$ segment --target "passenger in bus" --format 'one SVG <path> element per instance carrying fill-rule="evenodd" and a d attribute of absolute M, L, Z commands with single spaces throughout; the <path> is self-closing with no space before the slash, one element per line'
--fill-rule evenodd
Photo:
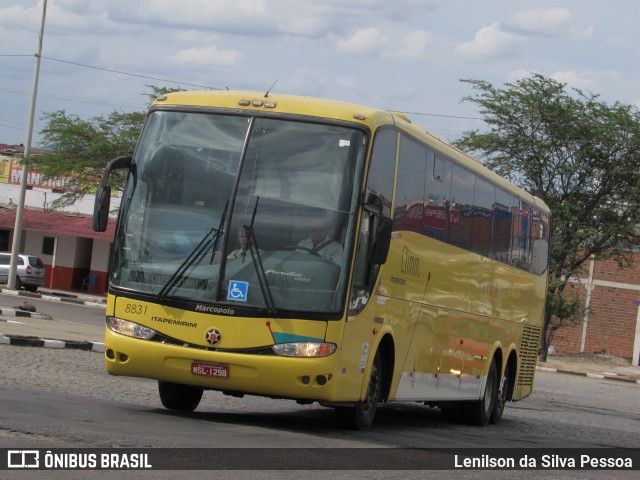
<path fill-rule="evenodd" d="M 329 221 L 325 218 L 314 219 L 310 227 L 310 236 L 302 240 L 298 243 L 298 247 L 303 247 L 312 253 L 318 254 L 325 259 L 337 264 L 341 264 L 342 251 L 342 247 L 340 243 L 327 236 L 328 231 Z"/>
<path fill-rule="evenodd" d="M 240 226 L 238 233 L 238 243 L 240 247 L 229 254 L 227 258 L 228 260 L 243 259 L 248 252 L 249 244 L 249 240 L 244 226 Z"/>

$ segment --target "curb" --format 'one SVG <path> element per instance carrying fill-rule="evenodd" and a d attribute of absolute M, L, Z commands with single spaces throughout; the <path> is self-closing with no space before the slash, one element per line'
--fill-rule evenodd
<path fill-rule="evenodd" d="M 600 374 L 581 372 L 570 371 L 568 370 L 536 366 L 536 369 L 545 372 L 565 374 L 577 376 L 581 376 L 590 378 L 610 380 L 621 382 L 637 384 L 640 385 L 640 379 L 623 378 L 623 376 L 619 376 L 615 374 Z"/>
<path fill-rule="evenodd" d="M 71 349 L 89 351 L 93 352 L 104 353 L 105 349 L 104 343 L 99 342 L 77 341 L 46 339 L 32 336 L 6 335 L 0 333 L 0 344 L 6 344 L 15 346 L 40 347 L 62 349 Z M 36 312 L 31 312 L 8 309 L 0 309 L 0 316 L 4 316 L 25 318 L 52 319 L 48 315 Z M 26 296 L 33 296 L 32 293 Z"/>
<path fill-rule="evenodd" d="M 104 343 L 96 342 L 69 341 L 61 340 L 44 339 L 36 337 L 22 336 L 15 335 L 7 336 L 0 334 L 0 344 L 6 344 L 15 346 L 38 347 L 61 349 L 70 349 L 87 351 L 100 353 L 104 353 L 105 349 Z"/>
<path fill-rule="evenodd" d="M 12 309 L 8 309 L 0 308 L 0 316 L 7 316 L 20 317 L 24 318 L 24 317 L 44 319 L 51 319 L 51 317 L 45 314 L 40 313 L 36 312 L 20 311 Z"/>

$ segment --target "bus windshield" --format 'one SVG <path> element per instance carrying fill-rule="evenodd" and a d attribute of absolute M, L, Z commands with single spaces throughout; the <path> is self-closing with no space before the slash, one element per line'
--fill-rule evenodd
<path fill-rule="evenodd" d="M 354 232 L 361 172 L 366 144 L 366 132 L 347 126 L 268 118 L 176 111 L 152 111 L 149 116 L 138 147 L 123 199 L 121 217 L 115 240 L 110 285 L 167 298 L 179 298 L 202 302 L 234 304 L 275 311 L 290 310 L 318 313 L 339 312 L 344 302 L 350 245 Z"/>

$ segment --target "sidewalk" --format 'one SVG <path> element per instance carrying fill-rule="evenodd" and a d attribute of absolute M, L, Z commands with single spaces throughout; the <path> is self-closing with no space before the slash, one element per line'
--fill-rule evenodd
<path fill-rule="evenodd" d="M 640 367 L 630 365 L 629 361 L 625 359 L 605 354 L 592 353 L 576 353 L 562 356 L 548 356 L 546 362 L 537 361 L 537 370 L 542 371 L 567 374 L 580 375 L 595 378 L 601 378 L 620 381 L 636 383 L 640 386 Z"/>
<path fill-rule="evenodd" d="M 43 314 L 28 312 L 15 307 L 29 301 L 29 298 L 40 298 L 44 300 L 66 302 L 81 304 L 91 307 L 104 309 L 106 305 L 106 296 L 75 292 L 63 292 L 44 289 L 34 293 L 1 289 L 2 293 L 14 295 L 17 297 L 13 307 L 0 305 L 0 344 L 6 344 L 28 346 L 40 346 L 52 348 L 72 348 L 100 352 L 104 352 L 104 326 L 86 325 L 61 319 L 53 319 Z M 576 375 L 640 384 L 640 367 L 631 366 L 627 360 L 604 354 L 577 353 L 563 356 L 549 356 L 546 362 L 538 362 L 537 370 L 547 372 Z"/>

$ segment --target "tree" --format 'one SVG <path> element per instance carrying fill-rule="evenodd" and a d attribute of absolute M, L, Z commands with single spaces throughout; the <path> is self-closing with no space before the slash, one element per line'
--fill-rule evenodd
<path fill-rule="evenodd" d="M 637 107 L 618 103 L 608 105 L 597 96 L 577 89 L 567 89 L 567 85 L 537 74 L 499 89 L 487 82 L 478 80 L 462 80 L 479 92 L 463 99 L 477 105 L 488 127 L 487 132 L 467 131 L 455 145 L 478 156 L 487 167 L 545 201 L 552 211 L 552 224 L 548 292 L 540 354 L 545 360 L 551 339 L 558 328 L 581 317 L 581 304 L 571 282 L 585 267 L 588 260 L 593 257 L 615 259 L 621 267 L 630 267 L 632 259 L 630 251 L 640 245 L 640 117 Z"/>
<path fill-rule="evenodd" d="M 85 195 L 92 192 L 99 183 L 106 164 L 112 159 L 121 155 L 132 155 L 145 117 L 146 111 L 127 113 L 114 111 L 107 116 L 100 116 L 84 120 L 73 114 L 69 114 L 64 110 L 60 110 L 44 114 L 45 125 L 41 131 L 42 143 L 47 146 L 47 154 L 29 157 L 29 168 L 40 172 L 48 179 L 65 179 L 65 191 L 60 198 L 52 203 L 53 208 L 69 205 Z M 162 94 L 178 90 L 149 86 L 151 92 L 145 95 L 152 100 Z M 117 187 L 123 185 L 125 178 L 122 172 L 115 171 L 109 183 Z"/>

